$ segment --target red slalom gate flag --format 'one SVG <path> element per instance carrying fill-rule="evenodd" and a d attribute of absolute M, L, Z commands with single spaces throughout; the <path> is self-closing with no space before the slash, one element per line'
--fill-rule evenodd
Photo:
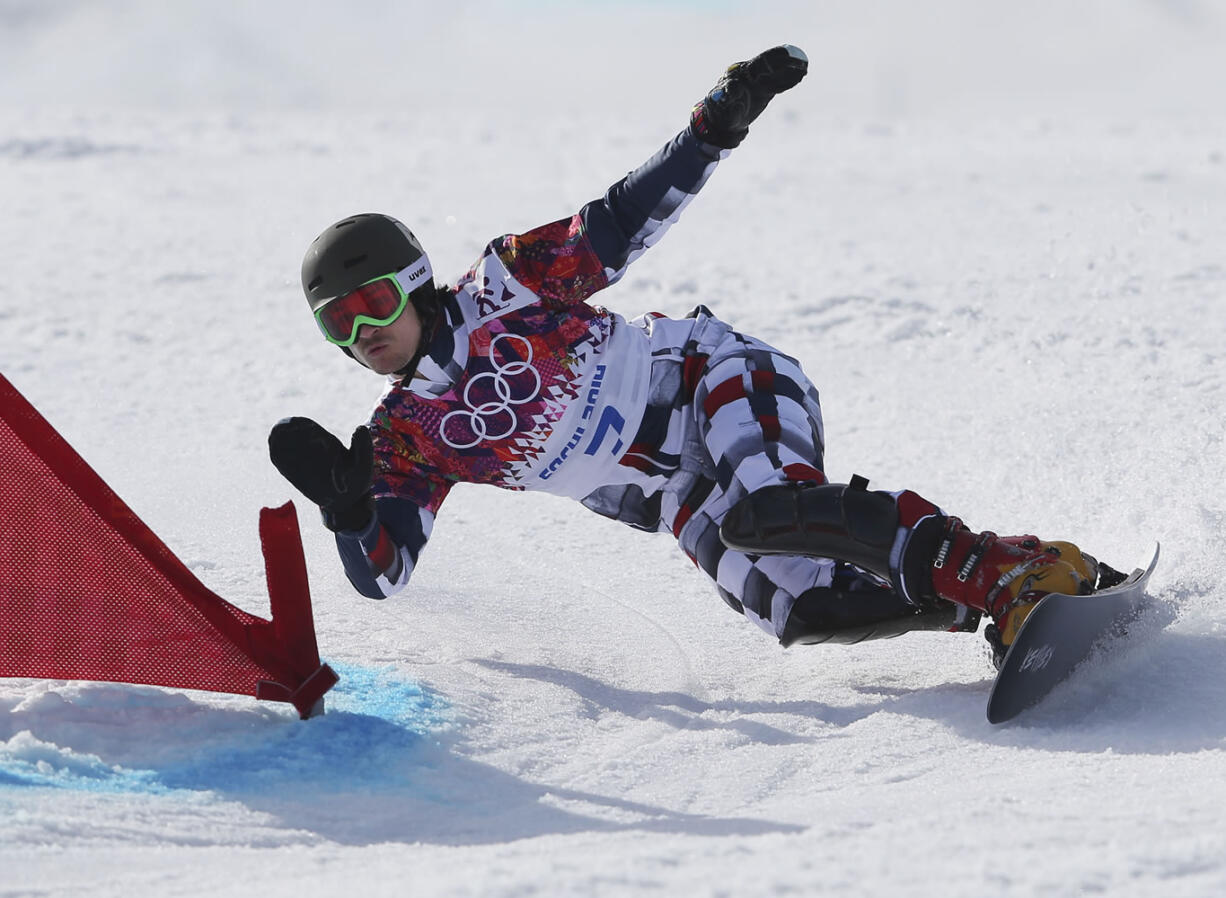
<path fill-rule="evenodd" d="M 323 710 L 323 696 L 338 680 L 337 674 L 319 660 L 300 533 L 292 503 L 260 512 L 260 532 L 273 620 L 245 613 L 206 588 L 67 443 L 5 377 L 0 374 L 0 676 L 123 682 L 240 694 L 293 704 L 304 719 Z"/>

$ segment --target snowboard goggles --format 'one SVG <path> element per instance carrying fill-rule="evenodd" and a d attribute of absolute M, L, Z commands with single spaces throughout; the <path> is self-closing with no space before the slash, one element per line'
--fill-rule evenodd
<path fill-rule="evenodd" d="M 422 256 L 405 269 L 367 281 L 351 292 L 331 300 L 315 312 L 316 323 L 328 341 L 341 347 L 350 347 L 357 339 L 360 327 L 364 324 L 380 327 L 391 324 L 402 314 L 409 300 L 409 294 L 422 283 L 431 281 L 432 271 L 428 259 Z"/>

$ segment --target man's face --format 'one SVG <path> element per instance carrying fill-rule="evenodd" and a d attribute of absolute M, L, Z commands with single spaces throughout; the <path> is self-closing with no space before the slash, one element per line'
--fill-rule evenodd
<path fill-rule="evenodd" d="M 360 326 L 357 338 L 350 349 L 357 360 L 379 374 L 390 374 L 405 366 L 417 352 L 421 337 L 421 327 L 420 320 L 412 303 L 407 303 L 402 313 L 391 323 L 381 327 L 365 324 Z"/>

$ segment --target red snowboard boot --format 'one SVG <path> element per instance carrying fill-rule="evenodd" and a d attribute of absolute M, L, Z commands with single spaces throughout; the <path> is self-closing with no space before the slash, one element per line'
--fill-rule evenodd
<path fill-rule="evenodd" d="M 932 565 L 932 589 L 943 599 L 986 612 L 993 618 L 995 631 L 987 634 L 998 664 L 1030 612 L 1041 598 L 1048 593 L 1089 594 L 1098 580 L 1098 563 L 1069 542 L 1044 542 L 1033 536 L 1000 537 L 989 531 L 974 534 L 956 518 L 947 519 L 944 535 Z"/>

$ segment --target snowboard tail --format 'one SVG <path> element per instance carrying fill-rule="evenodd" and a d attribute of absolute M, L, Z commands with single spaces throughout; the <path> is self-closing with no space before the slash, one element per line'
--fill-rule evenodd
<path fill-rule="evenodd" d="M 1137 569 L 1121 582 L 1087 596 L 1053 593 L 1044 597 L 1029 614 L 1004 658 L 988 701 L 987 716 L 991 724 L 1007 721 L 1040 701 L 1094 653 L 1095 647 L 1106 637 L 1123 634 L 1147 603 L 1145 590 L 1160 554 L 1158 548 L 1146 569 Z"/>

